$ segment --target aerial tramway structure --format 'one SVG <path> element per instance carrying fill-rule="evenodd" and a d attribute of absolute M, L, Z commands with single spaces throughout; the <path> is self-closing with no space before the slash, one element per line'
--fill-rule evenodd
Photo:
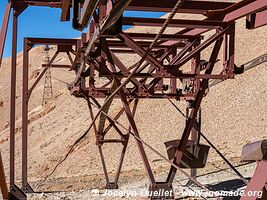
<path fill-rule="evenodd" d="M 200 123 L 196 120 L 202 100 L 206 96 L 211 85 L 224 80 L 232 78 L 247 69 L 235 66 L 234 60 L 235 50 L 235 21 L 245 16 L 247 29 L 253 29 L 267 24 L 267 0 L 245 0 L 233 2 L 227 2 L 211 0 L 147 0 L 143 1 L 135 0 L 9 0 L 7 4 L 1 31 L 0 46 L 1 63 L 10 12 L 13 11 L 12 36 L 11 91 L 10 118 L 10 199 L 26 199 L 25 193 L 33 191 L 28 182 L 28 149 L 28 102 L 34 88 L 49 68 L 64 68 L 75 71 L 76 75 L 72 83 L 67 84 L 71 94 L 79 98 L 83 98 L 87 100 L 92 122 L 89 127 L 88 131 L 93 127 L 107 184 L 106 188 L 113 189 L 118 188 L 118 181 L 130 134 L 136 141 L 150 184 L 149 190 L 156 192 L 160 190 L 166 191 L 165 195 L 157 196 L 152 194 L 151 198 L 174 198 L 172 184 L 177 170 L 189 178 L 192 182 L 205 190 L 209 189 L 197 180 L 193 171 L 191 175 L 185 172 L 182 168 L 200 168 L 205 166 L 209 146 L 214 148 L 239 177 L 247 184 L 250 190 L 259 191 L 266 191 L 266 184 L 267 178 L 258 174 L 267 174 L 266 157 L 257 158 L 260 165 L 249 183 L 216 148 L 200 130 Z M 81 38 L 77 39 L 47 38 L 24 38 L 23 63 L 22 140 L 22 188 L 18 188 L 15 183 L 15 133 L 17 32 L 19 15 L 30 6 L 42 6 L 62 9 L 60 21 L 69 21 L 71 13 L 73 28 L 82 31 L 88 28 L 87 32 L 81 34 Z M 184 115 L 186 122 L 182 137 L 165 143 L 168 151 L 168 158 L 141 139 L 134 117 L 138 104 L 138 99 L 166 99 L 171 102 L 184 100 L 188 102 L 188 115 Z M 57 51 L 48 63 L 43 64 L 43 70 L 30 88 L 28 82 L 29 52 L 32 47 L 39 44 L 44 45 L 57 45 Z M 114 182 L 110 181 L 106 168 L 102 147 L 106 143 L 120 143 L 123 147 L 120 160 Z M 166 182 L 157 182 L 155 178 L 145 151 L 144 146 L 149 148 L 171 165 Z M 165 12 L 170 14 L 165 19 L 126 17 L 122 14 L 127 10 L 142 11 Z M 144 33 L 134 32 L 130 30 L 126 32 L 122 29 L 123 25 L 155 27 L 159 27 L 159 32 Z M 124 64 L 117 54 L 138 55 L 140 59 L 134 64 L 128 67 Z M 121 100 L 123 107 L 113 118 L 108 113 L 111 104 L 114 99 Z M 204 20 L 180 19 L 173 19 L 176 13 L 198 14 L 204 16 Z M 66 53 L 70 59 L 68 64 L 53 64 L 55 59 L 60 52 Z M 115 139 L 105 139 L 112 126 L 117 132 L 119 137 Z M 127 116 L 129 127 L 124 126 L 117 121 L 124 112 Z M 212 46 L 209 58 L 205 60 L 201 58 L 201 52 Z M 96 81 L 98 77 L 104 77 L 106 82 L 99 86 Z M 250 199 L 256 200 L 257 196 L 244 195 L 241 200 Z M 219 72 L 216 63 L 219 59 L 223 61 Z M 200 138 L 204 139 L 210 146 L 198 143 Z M 203 34 L 209 31 L 213 31 L 211 37 Z M 174 33 L 165 33 L 167 28 L 171 28 Z M 98 108 L 98 113 L 93 113 L 92 106 Z M 257 62 L 266 62 L 266 56 Z M 104 103 L 100 103 L 97 99 L 105 99 Z M 222 48 L 223 56 L 218 55 Z M 264 148 L 260 148 L 261 153 L 264 154 Z"/>

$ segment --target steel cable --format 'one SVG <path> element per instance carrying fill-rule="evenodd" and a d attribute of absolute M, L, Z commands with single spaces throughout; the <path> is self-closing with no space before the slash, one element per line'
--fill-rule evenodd
<path fill-rule="evenodd" d="M 229 162 L 227 158 L 225 158 L 223 154 L 211 143 L 208 139 L 199 129 L 195 123 L 194 126 L 194 127 L 205 140 L 216 152 L 227 164 L 236 174 L 246 185 L 248 182 L 234 166 Z M 189 118 L 173 103 L 169 98 L 168 100 L 176 109 L 187 121 Z"/>
<path fill-rule="evenodd" d="M 175 14 L 178 10 L 184 1 L 185 0 L 178 0 L 175 6 L 168 17 L 165 21 L 162 27 L 149 47 L 145 53 L 140 60 L 135 65 L 135 67 L 131 74 L 126 78 L 124 82 L 119 85 L 111 94 L 106 100 L 96 114 L 89 127 L 88 130 L 90 130 L 102 111 L 106 106 L 106 105 L 118 92 L 120 90 L 129 83 L 132 77 L 136 74 L 138 70 L 145 60 L 146 58 L 149 54 L 166 29 L 168 25 L 173 18 Z"/>
<path fill-rule="evenodd" d="M 115 123 L 123 129 L 129 133 L 137 140 L 146 146 L 152 151 L 164 160 L 174 167 L 184 175 L 192 181 L 197 185 L 203 189 L 208 192 L 210 191 L 207 187 L 202 184 L 193 177 L 191 176 L 186 172 L 180 168 L 174 163 L 162 154 L 157 150 L 143 140 L 139 137 L 137 137 L 134 133 L 130 131 L 123 125 L 115 119 L 111 117 L 111 116 L 104 112 L 102 112 L 105 116 Z M 92 105 L 96 108 L 97 108 L 97 106 L 90 102 L 88 102 Z M 222 198 L 215 197 L 215 198 L 220 199 Z M 86 100 L 88 101 L 87 97 Z"/>

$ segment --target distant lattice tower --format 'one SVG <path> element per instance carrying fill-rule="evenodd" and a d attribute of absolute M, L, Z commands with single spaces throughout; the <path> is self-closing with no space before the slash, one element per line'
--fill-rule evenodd
<path fill-rule="evenodd" d="M 44 105 L 48 103 L 49 101 L 53 99 L 52 81 L 51 78 L 51 70 L 52 69 L 48 68 L 45 74 L 44 88 L 43 93 L 42 105 Z M 49 53 L 50 48 L 47 44 L 44 48 L 45 54 L 45 62 L 48 64 L 50 60 Z"/>

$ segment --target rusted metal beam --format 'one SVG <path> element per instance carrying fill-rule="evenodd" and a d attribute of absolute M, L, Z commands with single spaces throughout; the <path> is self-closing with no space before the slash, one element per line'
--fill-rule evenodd
<path fill-rule="evenodd" d="M 267 25 L 267 10 L 262 11 L 257 13 L 254 13 L 252 14 L 247 17 L 246 26 L 247 29 L 253 29 L 258 28 L 262 26 Z"/>
<path fill-rule="evenodd" d="M 124 65 L 120 60 L 120 59 L 116 57 L 112 52 L 111 54 L 112 58 L 115 65 L 121 70 L 122 74 L 124 74 L 125 78 L 126 77 L 129 75 L 130 71 L 130 69 L 129 71 L 125 65 L 124 67 Z M 133 78 L 131 80 L 133 84 L 140 87 L 141 90 L 142 86 L 142 85 L 137 79 Z"/>
<path fill-rule="evenodd" d="M 121 0 L 117 1 L 114 7 L 110 12 L 106 18 L 105 19 L 100 26 L 100 35 L 102 34 L 113 25 L 117 22 L 122 15 L 124 11 L 127 7 L 132 1 L 133 0 Z"/>
<path fill-rule="evenodd" d="M 18 16 L 14 10 L 13 9 L 13 13 L 12 34 L 12 47 L 11 68 L 11 83 L 10 112 L 10 188 L 16 187 L 15 186 L 15 132 L 16 112 L 16 81 L 17 61 L 17 43 L 18 23 Z"/>
<path fill-rule="evenodd" d="M 8 2 L 5 9 L 3 21 L 1 29 L 0 38 L 0 69 L 1 67 L 2 60 L 4 49 L 6 39 L 6 35 L 8 27 L 9 18 L 11 9 L 11 4 L 12 3 Z"/>
<path fill-rule="evenodd" d="M 177 63 L 178 66 L 181 66 L 191 59 L 195 54 L 200 52 L 206 48 L 221 37 L 224 33 L 230 29 L 231 28 L 230 26 L 228 27 L 223 30 L 216 33 L 208 39 L 205 41 L 200 45 L 194 49 L 194 50 L 184 57 L 179 61 Z"/>
<path fill-rule="evenodd" d="M 216 1 L 210 1 L 190 0 L 186 0 L 181 7 L 178 11 L 178 12 L 183 13 L 189 13 L 202 14 L 208 11 L 209 10 L 213 10 L 224 9 L 234 4 L 234 3 Z M 174 6 L 175 5 L 175 1 L 171 0 L 164 0 L 166 1 L 158 0 L 149 0 L 143 1 L 137 0 L 133 0 L 131 4 L 127 7 L 127 10 L 143 11 L 160 12 L 170 12 Z"/>
<path fill-rule="evenodd" d="M 202 101 L 206 93 L 206 89 L 208 88 L 209 79 L 204 79 L 201 83 L 200 89 L 197 91 L 197 95 L 195 100 L 193 103 L 192 109 L 183 132 L 181 140 L 177 149 L 175 153 L 175 157 L 173 161 L 173 163 L 178 164 L 180 163 L 189 137 L 190 133 L 193 128 L 195 124 L 195 120 Z M 221 38 L 217 40 L 213 48 L 213 50 L 210 57 L 208 66 L 205 72 L 205 74 L 211 74 L 219 52 L 223 39 Z M 176 169 L 172 166 L 169 172 L 169 174 L 167 180 L 168 183 L 172 183 L 174 179 L 177 169 Z"/>
<path fill-rule="evenodd" d="M 141 56 L 147 51 L 144 49 L 137 43 L 125 33 L 123 32 L 121 32 L 118 36 L 119 39 L 123 42 L 130 48 L 134 50 L 135 52 Z M 147 55 L 146 59 L 148 63 L 149 63 L 153 66 L 157 67 L 158 68 L 164 68 L 162 63 L 161 63 L 155 58 L 151 55 Z"/>
<path fill-rule="evenodd" d="M 161 36 L 160 40 L 163 41 L 167 40 L 174 41 L 193 40 L 199 38 L 203 39 L 203 37 L 197 36 L 193 36 L 181 35 L 169 34 L 165 34 Z M 150 33 L 127 33 L 130 37 L 134 39 L 151 40 L 155 38 L 156 36 L 156 34 Z"/>
<path fill-rule="evenodd" d="M 247 15 L 258 12 L 267 8 L 267 1 L 263 0 L 244 0 L 230 6 L 225 9 L 217 11 L 210 11 L 205 14 L 209 17 L 204 20 L 217 19 L 228 22 L 237 20 Z M 193 29 L 191 28 L 187 28 L 183 30 L 176 33 L 177 34 L 195 35 L 199 35 L 204 33 L 208 30 L 206 29 L 197 28 Z M 173 44 L 173 41 L 169 41 L 165 43 L 169 45 Z"/>
<path fill-rule="evenodd" d="M 119 90 L 119 95 L 121 99 L 123 106 L 126 115 L 130 125 L 133 132 L 136 137 L 140 138 L 140 136 L 135 122 L 133 113 L 130 109 L 125 93 L 124 94 L 123 90 Z M 140 141 L 136 140 L 137 146 L 139 150 L 140 154 L 141 157 L 144 165 L 151 184 L 155 184 L 156 183 L 155 180 L 153 173 L 153 172 L 150 165 L 143 145 Z M 117 82 L 118 85 L 121 85 L 119 84 L 121 83 Z"/>
<path fill-rule="evenodd" d="M 176 94 L 166 93 L 162 94 L 158 93 L 150 93 L 148 92 L 144 94 L 145 93 L 132 92 L 134 93 L 126 94 L 127 99 L 128 98 L 147 99 L 168 99 L 187 100 L 194 100 L 195 98 L 195 94 L 191 93 L 183 94 L 180 93 Z M 96 98 L 100 98 L 104 99 L 105 98 L 111 94 L 109 90 L 109 88 L 95 88 L 93 92 L 90 88 L 86 88 L 83 92 L 83 95 L 92 97 Z M 73 88 L 71 91 L 72 95 L 76 96 L 77 97 L 84 97 L 78 94 L 81 92 L 79 89 L 80 88 L 74 87 Z M 118 100 L 119 96 L 115 94 L 114 98 Z M 134 88 L 130 87 L 132 88 L 125 88 L 130 91 L 130 90 Z"/>
<path fill-rule="evenodd" d="M 188 73 L 176 72 L 168 71 L 168 69 L 167 68 L 167 73 L 162 72 L 154 73 L 137 73 L 132 77 L 137 78 L 179 78 L 183 79 L 181 78 L 202 79 L 223 79 L 227 78 L 227 75 L 217 74 L 198 74 Z M 130 74 L 128 73 L 122 72 L 118 72 L 116 73 L 107 74 L 103 74 L 100 76 L 110 77 L 123 78 L 128 77 L 126 76 Z M 170 67 L 171 69 L 171 66 Z"/>
<path fill-rule="evenodd" d="M 224 27 L 230 24 L 226 23 L 228 22 L 224 22 L 213 20 L 196 20 L 178 19 L 174 19 L 169 23 L 169 27 L 178 27 L 195 28 L 212 29 L 218 27 Z M 161 27 L 165 21 L 165 19 L 161 18 L 138 18 L 128 17 L 124 17 L 123 19 L 123 23 L 124 25 L 139 26 L 146 26 Z"/>
<path fill-rule="evenodd" d="M 42 67 L 47 68 L 64 68 L 69 69 L 73 66 L 72 65 L 68 65 L 58 64 L 50 64 L 52 65 L 46 64 L 42 64 Z"/>
<path fill-rule="evenodd" d="M 120 41 L 115 40 L 113 41 L 107 41 L 108 46 L 112 48 L 129 48 L 129 47 L 125 45 L 125 44 Z M 144 48 L 150 47 L 149 46 L 151 43 L 151 41 L 136 41 L 137 44 Z M 167 45 L 155 44 L 153 49 L 166 48 L 168 48 L 171 47 Z M 178 48 L 182 48 L 186 45 L 185 44 L 184 42 L 176 42 L 173 46 L 177 47 Z M 97 42 L 96 44 L 95 42 L 96 46 L 100 46 L 101 45 Z"/>
<path fill-rule="evenodd" d="M 3 199 L 7 200 L 8 198 L 8 189 L 7 185 L 6 178 L 4 170 L 4 167 L 1 155 L 1 151 L 0 154 L 0 187 L 2 194 Z"/>
<path fill-rule="evenodd" d="M 92 18 L 94 10 L 95 10 L 98 2 L 98 0 L 85 0 L 84 4 L 83 5 L 81 13 L 81 17 L 79 21 L 79 23 L 81 27 L 81 29 L 85 28 L 88 24 L 89 23 L 91 18 Z"/>
<path fill-rule="evenodd" d="M 52 45 L 77 45 L 78 39 L 70 39 L 54 38 L 32 38 L 28 37 L 27 39 L 29 43 L 35 45 L 35 44 Z"/>
<path fill-rule="evenodd" d="M 246 71 L 251 69 L 263 63 L 267 62 L 267 54 L 263 54 L 265 55 L 262 55 L 246 63 L 241 65 L 241 67 L 240 67 L 243 72 L 247 72 Z M 215 80 L 210 83 L 210 87 L 214 86 L 224 81 L 225 80 Z"/>
<path fill-rule="evenodd" d="M 17 5 L 35 6 L 51 7 L 54 8 L 61 8 L 62 6 L 61 0 L 51 0 L 53 1 L 49 0 L 14 0 L 13 2 Z"/>
<path fill-rule="evenodd" d="M 11 73 L 10 106 L 10 134 L 9 138 L 10 150 L 9 154 L 10 154 L 9 170 L 10 182 L 10 191 L 9 198 L 12 199 L 19 199 L 23 200 L 26 199 L 26 196 L 23 191 L 22 191 L 16 186 L 15 181 L 15 174 L 16 170 L 15 163 L 16 141 L 15 143 L 16 123 L 16 92 L 17 86 L 16 88 L 17 66 L 17 46 L 18 24 L 18 17 L 20 14 L 27 6 L 23 6 L 19 8 L 13 7 L 12 33 L 12 45 L 11 66 Z"/>
<path fill-rule="evenodd" d="M 70 19 L 70 10 L 71 0 L 63 0 L 62 5 L 61 9 L 62 7 L 62 9 L 60 21 L 64 22 L 65 21 L 69 21 Z"/>
<path fill-rule="evenodd" d="M 128 49 L 124 48 L 112 48 L 114 47 L 110 48 L 110 50 L 114 53 L 119 53 L 130 54 L 134 53 L 134 51 L 130 49 L 126 48 Z M 152 53 L 156 53 L 160 51 L 160 49 L 156 49 L 152 51 Z"/>
<path fill-rule="evenodd" d="M 235 4 L 224 10 L 225 15 L 223 21 L 228 22 L 236 20 L 248 15 L 254 13 L 261 11 L 267 8 L 267 1 L 265 0 L 260 0 L 248 1 L 244 0 L 240 2 L 236 4 Z M 244 2 L 246 5 L 241 4 Z"/>
<path fill-rule="evenodd" d="M 23 82 L 22 87 L 22 190 L 27 193 L 28 192 L 34 192 L 28 183 L 28 106 L 30 95 L 28 90 L 29 74 L 29 52 L 32 47 L 32 45 L 27 46 L 27 40 L 25 37 L 24 41 L 23 58 L 23 73 L 22 78 Z"/>

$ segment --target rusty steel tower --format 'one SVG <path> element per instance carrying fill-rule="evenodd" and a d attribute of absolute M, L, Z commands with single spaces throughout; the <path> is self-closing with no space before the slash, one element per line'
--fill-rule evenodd
<path fill-rule="evenodd" d="M 247 187 L 241 200 L 258 200 L 257 194 L 249 195 L 249 191 L 261 191 L 267 194 L 267 160 L 266 141 L 261 141 L 247 145 L 243 149 L 242 161 L 256 161 L 257 168 L 249 181 L 238 171 L 207 137 L 201 130 L 200 109 L 202 101 L 208 94 L 210 87 L 228 79 L 232 79 L 237 75 L 267 60 L 266 55 L 262 56 L 251 62 L 239 67 L 235 65 L 236 26 L 235 22 L 239 19 L 246 17 L 246 29 L 255 29 L 267 24 L 267 0 L 237 0 L 233 2 L 214 0 L 149 0 L 143 1 L 133 0 L 9 0 L 6 7 L 0 37 L 0 64 L 1 64 L 10 14 L 12 14 L 12 40 L 10 118 L 9 177 L 9 199 L 15 199 L 22 200 L 27 199 L 26 193 L 33 192 L 28 180 L 28 149 L 29 145 L 28 140 L 28 104 L 32 92 L 40 80 L 45 74 L 44 98 L 43 103 L 52 95 L 51 68 L 64 68 L 75 73 L 74 80 L 68 88 L 74 97 L 86 99 L 91 121 L 86 133 L 79 136 L 77 144 L 92 128 L 102 164 L 107 189 L 118 189 L 119 178 L 128 144 L 129 137 L 133 138 L 139 151 L 140 157 L 149 180 L 150 199 L 175 199 L 173 192 L 173 183 L 177 173 L 183 174 L 190 181 L 206 192 L 211 190 L 196 178 L 196 169 L 205 167 L 210 147 L 216 152 L 235 174 Z M 21 188 L 17 187 L 15 154 L 17 146 L 15 140 L 16 127 L 17 49 L 18 17 L 21 13 L 30 6 L 52 7 L 61 9 L 60 21 L 71 21 L 74 29 L 81 31 L 81 37 L 75 39 L 53 38 L 36 38 L 28 37 L 24 38 L 23 61 L 22 123 Z M 180 137 L 173 140 L 164 142 L 167 152 L 167 157 L 143 139 L 135 119 L 135 115 L 140 99 L 155 99 L 171 103 L 184 119 L 186 123 Z M 33 84 L 29 85 L 29 52 L 36 45 L 55 45 L 57 49 L 51 58 L 42 65 L 43 69 Z M 122 152 L 111 152 L 121 157 L 117 166 L 115 178 L 112 182 L 108 174 L 102 146 L 108 144 L 121 144 Z M 145 146 L 170 165 L 164 182 L 157 181 L 154 171 L 151 166 Z M 127 11 L 149 11 L 170 13 L 166 18 L 154 18 L 128 17 L 123 14 Z M 157 34 L 152 31 L 146 33 L 135 32 L 131 29 L 125 33 L 123 26 L 139 26 L 151 28 L 156 27 L 161 28 Z M 122 103 L 121 109 L 116 112 L 114 117 L 110 115 L 110 105 L 115 98 Z M 69 64 L 55 64 L 54 62 L 59 53 L 67 53 Z M 127 55 L 121 58 L 116 54 L 126 54 L 140 58 L 133 65 L 125 64 Z M 186 115 L 176 105 L 174 101 L 185 101 L 189 104 Z M 190 16 L 201 15 L 201 19 L 193 20 L 189 18 L 175 18 L 175 13 L 186 13 Z M 124 113 L 126 117 L 127 127 L 117 121 Z M 202 52 L 210 47 L 208 60 L 204 60 Z M 113 127 L 117 134 L 117 138 L 108 138 Z M 168 27 L 173 29 L 175 34 L 165 33 Z M 162 189 L 169 193 L 156 196 Z M 99 78 L 104 80 L 101 85 L 96 83 Z M 215 65 L 219 59 L 223 62 L 219 66 Z M 187 173 L 184 169 L 191 169 L 191 174 Z M 74 145 L 67 151 L 72 152 Z M 212 35 L 206 35 L 209 30 Z M 98 108 L 96 113 L 92 108 Z M 99 99 L 105 99 L 104 103 Z"/>
<path fill-rule="evenodd" d="M 42 105 L 46 105 L 47 103 L 53 99 L 53 91 L 52 87 L 51 72 L 51 68 L 48 66 L 47 66 L 48 68 L 46 72 L 45 73 L 44 88 L 43 92 Z M 44 48 L 45 54 L 45 63 L 47 63 L 48 64 L 50 60 L 49 52 L 50 48 L 47 44 Z"/>

